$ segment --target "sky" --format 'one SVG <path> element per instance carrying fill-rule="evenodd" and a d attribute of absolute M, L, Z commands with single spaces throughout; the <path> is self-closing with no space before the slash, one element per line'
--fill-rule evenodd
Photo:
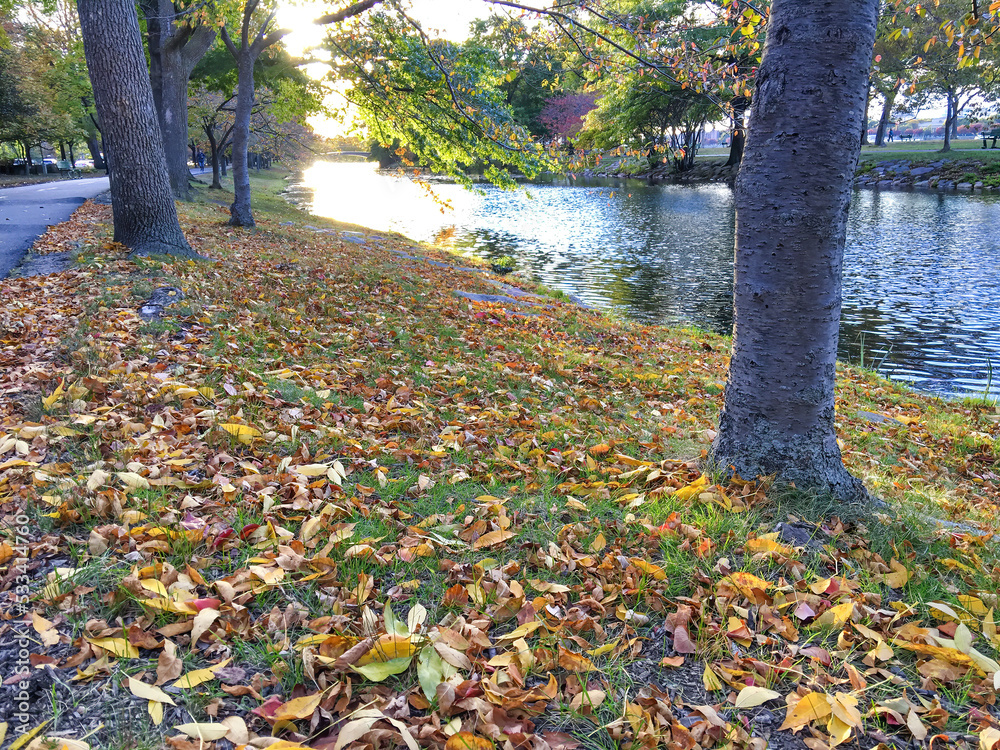
<path fill-rule="evenodd" d="M 490 6 L 481 0 L 410 0 L 410 15 L 422 25 L 431 35 L 439 35 L 454 41 L 464 41 L 468 36 L 469 26 L 472 21 L 489 14 Z M 279 7 L 278 23 L 283 27 L 293 29 L 293 33 L 285 37 L 283 41 L 290 53 L 296 56 L 302 56 L 305 50 L 322 42 L 326 33 L 325 28 L 311 23 L 314 19 L 329 11 L 332 4 L 321 0 L 299 0 L 295 2 L 282 2 Z M 309 123 L 318 134 L 329 137 L 341 135 L 348 129 L 343 124 L 323 116 L 309 117 Z M 325 73 L 325 66 L 307 66 L 309 74 L 319 77 Z M 328 102 L 329 106 L 338 107 L 343 101 L 334 93 Z M 334 7 L 342 7 L 342 2 Z"/>
<path fill-rule="evenodd" d="M 438 30 L 441 36 L 457 41 L 462 41 L 467 38 L 469 25 L 475 19 L 489 15 L 490 6 L 481 0 L 410 0 L 412 15 L 427 30 Z M 283 40 L 293 54 L 300 54 L 305 48 L 319 43 L 324 37 L 324 29 L 311 23 L 313 19 L 328 11 L 332 3 L 314 0 L 282 2 L 279 11 L 279 24 L 295 31 Z"/>

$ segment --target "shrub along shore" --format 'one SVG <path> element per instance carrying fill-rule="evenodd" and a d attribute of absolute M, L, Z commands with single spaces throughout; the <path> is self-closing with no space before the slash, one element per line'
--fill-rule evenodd
<path fill-rule="evenodd" d="M 0 281 L 3 368 L 0 374 L 0 578 L 5 604 L 0 625 L 0 733 L 58 739 L 71 748 L 356 748 L 407 744 L 410 748 L 749 747 L 909 746 L 990 747 L 997 724 L 999 546 L 996 405 L 983 401 L 950 402 L 908 390 L 860 368 L 839 368 L 837 419 L 845 462 L 890 509 L 867 517 L 846 517 L 824 498 L 771 489 L 765 477 L 729 482 L 701 472 L 722 402 L 729 340 L 703 332 L 617 320 L 433 247 L 304 214 L 282 200 L 282 175 L 256 177 L 258 228 L 249 232 L 226 227 L 228 195 L 201 190 L 197 202 L 179 205 L 182 227 L 205 262 L 130 257 L 111 241 L 111 207 L 88 203 L 37 243 L 38 254 L 71 250 L 79 262 L 61 273 Z"/>

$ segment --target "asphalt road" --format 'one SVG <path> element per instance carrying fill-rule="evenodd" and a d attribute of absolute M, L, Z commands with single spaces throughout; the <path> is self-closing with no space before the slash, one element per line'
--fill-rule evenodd
<path fill-rule="evenodd" d="M 37 238 L 50 226 L 67 220 L 75 209 L 85 201 L 109 189 L 109 181 L 107 177 L 82 179 L 70 179 L 33 185 L 0 189 L 0 278 L 5 278 L 18 263 Z"/>

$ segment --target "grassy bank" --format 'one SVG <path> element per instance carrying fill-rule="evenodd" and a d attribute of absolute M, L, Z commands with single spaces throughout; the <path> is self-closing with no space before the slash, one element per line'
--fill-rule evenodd
<path fill-rule="evenodd" d="M 706 333 L 620 322 L 549 296 L 519 297 L 445 252 L 300 213 L 281 198 L 282 174 L 255 176 L 259 226 L 250 232 L 225 227 L 230 196 L 205 190 L 180 209 L 185 233 L 208 262 L 131 259 L 110 241 L 110 208 L 88 204 L 38 243 L 44 253 L 84 240 L 79 267 L 57 275 L 0 281 L 3 371 L 0 375 L 0 496 L 5 524 L 0 559 L 8 603 L 0 629 L 4 643 L 29 642 L 30 661 L 0 648 L 0 713 L 9 741 L 27 729 L 103 748 L 351 747 L 512 748 L 759 746 L 789 747 L 919 742 L 973 747 L 997 719 L 997 545 L 996 408 L 986 403 L 943 403 L 853 368 L 840 371 L 837 418 L 846 462 L 892 509 L 876 517 L 851 518 L 822 499 L 769 492 L 766 482 L 717 483 L 700 470 L 720 409 L 729 341 Z M 160 320 L 143 320 L 136 310 L 160 286 L 180 290 Z M 480 303 L 455 292 L 506 297 Z M 24 681 L 26 719 L 14 697 Z"/>

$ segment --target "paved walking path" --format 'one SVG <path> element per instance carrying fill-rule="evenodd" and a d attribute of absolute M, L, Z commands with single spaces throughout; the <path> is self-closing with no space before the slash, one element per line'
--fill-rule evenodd
<path fill-rule="evenodd" d="M 37 238 L 46 231 L 47 227 L 68 220 L 75 209 L 85 201 L 109 189 L 108 177 L 82 179 L 71 179 L 0 189 L 0 278 L 5 278 L 20 261 Z"/>

